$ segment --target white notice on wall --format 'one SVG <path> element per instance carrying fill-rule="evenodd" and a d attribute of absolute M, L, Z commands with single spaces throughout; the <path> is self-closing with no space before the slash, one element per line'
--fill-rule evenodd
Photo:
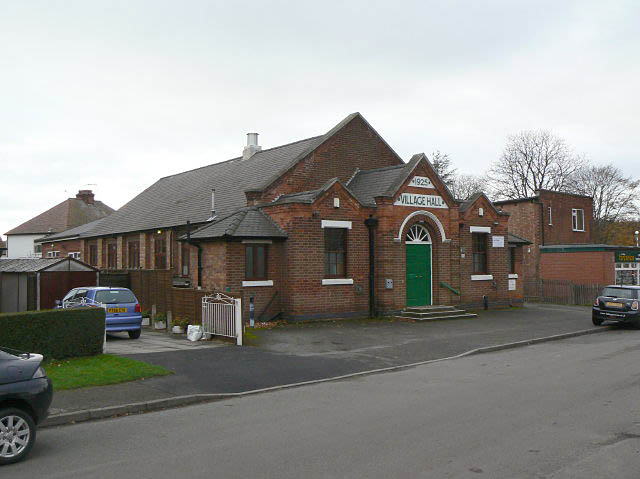
<path fill-rule="evenodd" d="M 508 290 L 510 290 L 511 291 L 516 289 L 516 279 L 509 279 L 508 282 Z"/>
<path fill-rule="evenodd" d="M 504 236 L 493 236 L 492 239 L 492 245 L 494 248 L 497 247 L 504 247 Z"/>

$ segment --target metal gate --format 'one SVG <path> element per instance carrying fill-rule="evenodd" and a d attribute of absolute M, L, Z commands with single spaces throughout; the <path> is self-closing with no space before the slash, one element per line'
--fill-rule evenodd
<path fill-rule="evenodd" d="M 228 337 L 233 337 L 237 339 L 237 345 L 242 345 L 242 337 L 243 329 L 242 318 L 241 299 L 231 297 L 221 293 L 217 293 L 210 296 L 204 296 L 202 299 L 202 324 L 204 334 L 209 334 Z"/>

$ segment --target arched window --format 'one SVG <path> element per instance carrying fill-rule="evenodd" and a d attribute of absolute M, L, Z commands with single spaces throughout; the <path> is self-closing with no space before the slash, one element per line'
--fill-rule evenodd
<path fill-rule="evenodd" d="M 430 236 L 427 230 L 423 225 L 419 224 L 413 224 L 410 228 L 406 236 L 406 243 L 413 244 L 430 244 L 431 240 Z"/>

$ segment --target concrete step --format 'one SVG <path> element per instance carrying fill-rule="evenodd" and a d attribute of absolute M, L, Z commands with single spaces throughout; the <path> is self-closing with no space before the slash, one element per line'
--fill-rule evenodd
<path fill-rule="evenodd" d="M 431 321 L 442 320 L 465 319 L 469 319 L 477 317 L 477 314 L 471 313 L 467 313 L 459 314 L 448 316 L 432 316 L 424 318 L 419 318 L 407 316 L 402 313 L 393 317 L 400 319 L 407 319 L 417 321 Z"/>
<path fill-rule="evenodd" d="M 416 311 L 408 309 L 400 312 L 404 316 L 412 317 L 418 319 L 427 319 L 431 317 L 440 316 L 444 317 L 447 316 L 454 316 L 465 313 L 467 311 L 453 308 L 452 309 L 432 311 Z"/>
<path fill-rule="evenodd" d="M 453 306 L 437 305 L 432 306 L 420 306 L 408 307 L 403 311 L 410 312 L 414 312 L 418 313 L 423 312 L 450 311 L 457 309 Z"/>

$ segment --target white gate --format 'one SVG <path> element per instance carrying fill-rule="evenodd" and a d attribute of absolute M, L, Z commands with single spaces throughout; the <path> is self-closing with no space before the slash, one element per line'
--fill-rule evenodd
<path fill-rule="evenodd" d="M 202 324 L 204 334 L 209 334 L 229 337 L 233 337 L 237 339 L 237 345 L 242 345 L 243 328 L 242 319 L 241 299 L 228 296 L 221 293 L 202 297 Z"/>

